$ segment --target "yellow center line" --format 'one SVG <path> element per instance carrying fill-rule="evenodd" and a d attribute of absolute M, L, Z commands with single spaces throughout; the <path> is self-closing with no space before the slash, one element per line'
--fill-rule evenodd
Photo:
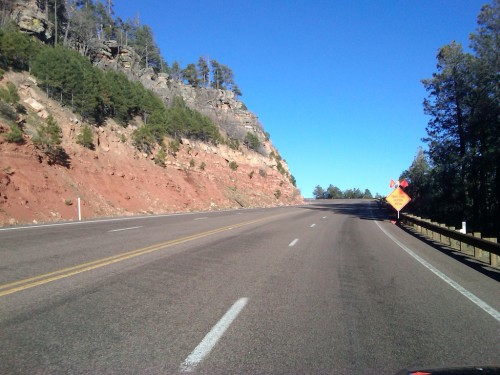
<path fill-rule="evenodd" d="M 5 284 L 0 285 L 0 297 L 1 297 L 53 281 L 65 278 L 115 263 L 170 247 L 219 233 L 252 224 L 274 217 L 279 215 L 275 215 L 270 217 L 248 221 L 223 227 L 176 239 L 134 250 L 108 257 L 47 273 Z"/>

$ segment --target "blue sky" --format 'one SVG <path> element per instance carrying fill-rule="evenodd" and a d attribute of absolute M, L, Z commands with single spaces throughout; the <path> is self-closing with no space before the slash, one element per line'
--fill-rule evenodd
<path fill-rule="evenodd" d="M 183 68 L 189 63 L 196 63 L 200 55 L 214 59 L 230 67 L 243 94 L 242 100 L 259 118 L 274 144 L 288 164 L 304 197 L 311 197 L 314 187 L 319 184 L 325 189 L 330 183 L 344 190 L 350 188 L 369 189 L 373 193 L 390 194 L 389 182 L 410 166 L 419 146 L 426 146 L 422 143 L 428 118 L 423 112 L 422 102 L 427 95 L 420 81 L 436 71 L 436 54 L 440 47 L 454 40 L 468 47 L 468 35 L 476 29 L 477 16 L 485 0 L 297 0 L 232 0 L 152 1 L 114 0 L 115 15 L 125 19 L 139 15 L 141 22 L 151 27 L 163 57 L 170 64 L 177 59 Z"/>

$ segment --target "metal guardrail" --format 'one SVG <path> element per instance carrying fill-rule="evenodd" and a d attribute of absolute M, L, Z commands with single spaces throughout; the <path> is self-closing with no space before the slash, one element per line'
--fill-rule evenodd
<path fill-rule="evenodd" d="M 448 228 L 443 224 L 436 223 L 426 219 L 407 214 L 400 213 L 400 221 L 415 228 L 419 232 L 432 239 L 450 247 L 453 249 L 458 250 L 474 257 L 474 258 L 498 268 L 500 264 L 500 245 L 496 239 L 482 238 L 480 233 L 468 234 L 461 233 L 455 229 Z"/>

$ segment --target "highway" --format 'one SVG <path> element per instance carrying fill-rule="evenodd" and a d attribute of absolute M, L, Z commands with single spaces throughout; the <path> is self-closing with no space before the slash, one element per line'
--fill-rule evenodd
<path fill-rule="evenodd" d="M 388 221 L 375 202 L 367 200 L 334 200 L 301 206 L 111 219 L 0 229 L 0 374 L 174 374 L 179 373 L 226 374 L 394 374 L 405 367 L 430 366 L 500 365 L 500 272 L 480 266 L 465 258 L 438 249 Z"/>

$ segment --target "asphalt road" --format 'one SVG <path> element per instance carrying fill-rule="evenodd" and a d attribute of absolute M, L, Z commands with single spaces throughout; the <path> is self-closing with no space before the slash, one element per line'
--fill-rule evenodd
<path fill-rule="evenodd" d="M 481 266 L 454 253 L 440 250 L 386 220 L 374 202 L 360 200 L 323 202 L 306 206 L 119 219 L 0 230 L 0 374 L 165 374 L 191 372 L 197 373 L 300 374 L 394 374 L 402 368 L 413 366 L 500 365 L 500 303 L 499 272 Z"/>

